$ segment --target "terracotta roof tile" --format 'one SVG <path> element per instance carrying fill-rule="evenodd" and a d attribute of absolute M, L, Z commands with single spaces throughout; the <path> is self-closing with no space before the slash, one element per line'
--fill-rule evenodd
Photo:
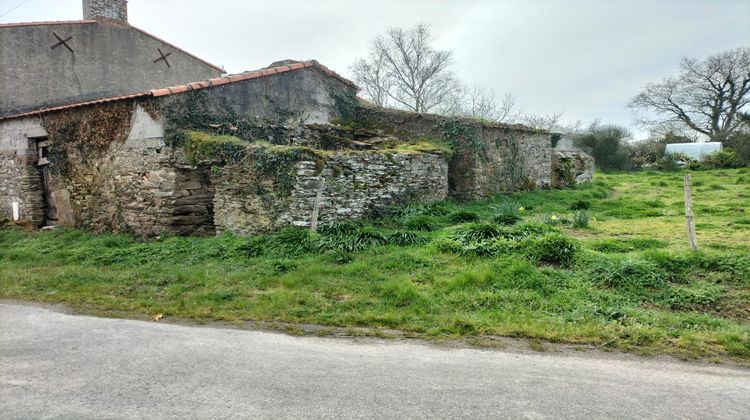
<path fill-rule="evenodd" d="M 355 84 L 327 68 L 316 61 L 312 60 L 283 66 L 242 73 L 229 76 L 164 88 L 149 90 L 151 91 L 89 101 L 67 105 L 44 108 L 34 111 L 19 114 L 0 117 L 0 121 L 15 118 L 38 115 L 44 113 L 110 102 L 149 96 L 154 97 L 160 97 L 187 92 L 193 90 L 197 90 L 214 87 L 246 80 L 269 76 L 276 74 L 284 73 L 305 68 L 313 68 L 323 72 L 325 74 L 335 78 L 353 88 L 357 88 Z"/>
<path fill-rule="evenodd" d="M 151 96 L 151 92 L 142 92 L 133 94 L 119 96 L 100 99 L 87 101 L 73 104 L 49 107 L 41 109 L 3 117 L 0 117 L 0 121 L 24 117 L 40 115 L 45 113 L 70 109 L 92 105 L 114 102 L 122 100 L 133 99 L 142 97 Z"/>

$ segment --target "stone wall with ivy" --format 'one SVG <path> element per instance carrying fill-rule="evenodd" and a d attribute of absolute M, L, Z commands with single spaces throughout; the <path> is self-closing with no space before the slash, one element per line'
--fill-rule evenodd
<path fill-rule="evenodd" d="M 158 115 L 153 115 L 146 110 L 152 108 L 146 103 L 125 101 L 44 115 L 42 123 L 49 136 L 50 184 L 58 215 L 58 222 L 63 225 L 100 231 L 123 231 L 145 236 L 152 236 L 165 233 L 196 234 L 213 233 L 212 193 L 205 170 L 176 162 L 171 149 L 165 144 L 163 126 Z"/>
<path fill-rule="evenodd" d="M 445 199 L 448 193 L 447 164 L 442 155 L 430 153 L 370 151 L 324 152 L 298 147 L 254 147 L 244 157 L 223 167 L 215 166 L 211 172 L 211 180 L 215 189 L 214 214 L 217 231 L 229 231 L 241 234 L 256 234 L 291 225 L 302 227 L 325 224 L 337 220 L 352 220 L 370 216 L 390 205 L 418 201 L 432 201 Z"/>
<path fill-rule="evenodd" d="M 461 200 L 483 199 L 501 192 L 538 188 L 549 188 L 551 183 L 551 162 L 552 156 L 551 137 L 549 133 L 518 125 L 499 124 L 467 118 L 455 118 L 370 107 L 358 107 L 350 124 L 368 127 L 375 127 L 406 139 L 434 139 L 449 142 L 453 148 L 453 154 L 450 162 L 449 179 L 451 195 Z"/>
<path fill-rule="evenodd" d="M 299 136 L 303 126 L 313 124 L 327 124 L 331 120 L 353 111 L 356 101 L 356 91 L 350 86 L 337 79 L 326 75 L 316 68 L 307 68 L 268 77 L 263 77 L 175 95 L 166 96 L 158 99 L 155 104 L 164 118 L 168 143 L 179 146 L 184 139 L 180 134 L 184 130 L 210 131 L 214 134 L 235 136 L 247 141 L 264 141 L 273 144 L 289 144 L 291 139 Z"/>

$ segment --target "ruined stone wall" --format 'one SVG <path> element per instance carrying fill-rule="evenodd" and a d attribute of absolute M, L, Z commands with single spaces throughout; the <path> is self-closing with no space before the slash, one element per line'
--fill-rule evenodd
<path fill-rule="evenodd" d="M 289 225 L 304 227 L 323 224 L 338 220 L 362 219 L 390 205 L 414 201 L 421 202 L 440 200 L 447 198 L 447 164 L 441 155 L 426 153 L 401 153 L 368 151 L 333 153 L 322 156 L 307 152 L 301 152 L 281 165 L 282 171 L 259 171 L 258 158 L 251 155 L 241 161 L 230 164 L 220 170 L 211 172 L 211 179 L 215 189 L 214 210 L 217 231 L 229 231 L 241 234 L 253 234 L 266 232 Z"/>
<path fill-rule="evenodd" d="M 5 217 L 11 220 L 14 216 L 14 206 L 18 213 L 19 220 L 30 222 L 37 227 L 44 222 L 44 205 L 41 175 L 37 167 L 37 154 L 35 148 L 30 147 L 31 137 L 43 134 L 37 117 L 17 120 L 0 122 L 0 218 Z"/>
<path fill-rule="evenodd" d="M 552 150 L 550 134 L 518 125 L 492 124 L 465 118 L 450 118 L 434 115 L 413 113 L 388 109 L 359 107 L 355 116 L 355 122 L 369 127 L 376 127 L 406 139 L 432 138 L 453 143 L 454 154 L 449 167 L 450 195 L 461 200 L 483 199 L 498 193 L 526 189 L 550 187 Z"/>
<path fill-rule="evenodd" d="M 159 118 L 151 115 L 141 106 L 131 101 L 91 108 L 90 112 L 98 113 L 103 119 L 99 120 L 81 110 L 74 110 L 45 116 L 45 126 L 50 134 L 51 186 L 53 199 L 57 208 L 59 224 L 99 231 L 121 231 L 150 236 L 166 233 L 189 234 L 213 233 L 212 195 L 205 170 L 197 170 L 189 166 L 175 164 L 171 151 L 165 144 L 163 125 Z"/>

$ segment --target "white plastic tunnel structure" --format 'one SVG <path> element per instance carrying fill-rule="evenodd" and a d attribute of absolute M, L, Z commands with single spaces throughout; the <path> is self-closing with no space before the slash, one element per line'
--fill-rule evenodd
<path fill-rule="evenodd" d="M 684 155 L 696 161 L 702 161 L 706 156 L 721 150 L 723 147 L 721 142 L 707 142 L 705 143 L 679 143 L 666 145 L 665 155 L 679 154 Z"/>

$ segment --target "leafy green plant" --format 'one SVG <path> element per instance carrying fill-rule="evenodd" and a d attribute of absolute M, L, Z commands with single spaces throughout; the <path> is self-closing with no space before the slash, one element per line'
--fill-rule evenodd
<path fill-rule="evenodd" d="M 673 172 L 679 170 L 684 163 L 677 154 L 667 154 L 661 159 L 657 163 L 657 168 L 662 171 L 669 172 Z"/>
<path fill-rule="evenodd" d="M 585 229 L 589 227 L 589 215 L 587 211 L 583 210 L 584 211 L 578 211 L 574 213 L 573 218 L 573 228 Z"/>
<path fill-rule="evenodd" d="M 705 157 L 703 162 L 706 167 L 710 168 L 719 169 L 738 168 L 742 166 L 742 163 L 733 149 L 725 149 L 713 153 Z"/>

